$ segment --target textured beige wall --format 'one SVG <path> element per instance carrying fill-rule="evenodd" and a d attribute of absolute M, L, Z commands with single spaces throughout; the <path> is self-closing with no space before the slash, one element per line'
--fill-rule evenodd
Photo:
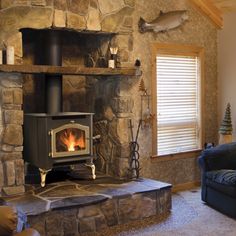
<path fill-rule="evenodd" d="M 151 58 L 150 43 L 156 42 L 169 43 L 192 44 L 199 46 L 204 47 L 205 51 L 205 113 L 204 111 L 205 119 L 205 142 L 217 142 L 217 54 L 217 31 L 214 25 L 205 17 L 185 1 L 181 0 L 159 0 L 161 1 L 151 0 L 147 1 L 143 0 L 137 0 L 134 15 L 134 31 L 133 35 L 134 39 L 134 43 L 133 59 L 140 58 L 142 63 L 143 77 L 145 83 L 150 92 L 151 78 Z M 197 181 L 199 180 L 199 170 L 196 158 L 192 158 L 161 162 L 150 159 L 151 151 L 151 129 L 142 129 L 140 135 L 139 139 L 141 159 L 141 175 L 147 177 L 165 181 L 174 184 L 180 184 Z M 188 21 L 184 25 L 177 29 L 169 31 L 168 33 L 158 33 L 160 34 L 148 33 L 140 34 L 137 27 L 138 21 L 140 16 L 149 21 L 153 20 L 161 10 L 164 12 L 176 10 L 187 10 L 189 17 Z M 135 117 L 138 118 L 140 113 L 138 86 L 138 82 L 133 88 L 133 92 L 136 96 L 135 103 Z"/>
<path fill-rule="evenodd" d="M 223 29 L 218 32 L 218 69 L 219 75 L 218 73 L 219 83 L 219 107 L 218 105 L 219 111 L 219 125 L 223 118 L 228 101 L 231 105 L 231 114 L 233 129 L 233 136 L 234 142 L 236 139 L 236 104 L 235 97 L 236 79 L 235 81 L 236 75 L 236 68 L 235 64 L 236 56 L 236 30 L 235 25 L 236 17 L 236 13 L 228 13 L 224 15 L 224 25 Z"/>

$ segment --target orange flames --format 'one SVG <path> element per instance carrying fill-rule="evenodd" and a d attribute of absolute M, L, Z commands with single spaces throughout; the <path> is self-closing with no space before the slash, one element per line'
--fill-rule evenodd
<path fill-rule="evenodd" d="M 83 149 L 85 148 L 85 144 L 84 140 L 82 136 L 78 138 L 71 132 L 73 131 L 70 131 L 66 130 L 60 137 L 61 142 L 63 142 L 67 147 L 68 151 L 74 151 L 78 149 L 75 147 L 79 147 L 79 149 Z"/>

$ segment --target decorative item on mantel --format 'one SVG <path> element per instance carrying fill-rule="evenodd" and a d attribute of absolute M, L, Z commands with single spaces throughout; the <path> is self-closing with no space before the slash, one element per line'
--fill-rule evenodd
<path fill-rule="evenodd" d="M 116 66 L 116 56 L 117 58 L 118 47 L 110 47 L 110 50 L 111 58 L 108 62 L 108 67 L 111 68 L 115 68 Z"/>
<path fill-rule="evenodd" d="M 15 51 L 14 46 L 4 44 L 5 49 L 0 49 L 0 65 L 4 64 L 13 65 L 15 64 Z"/>
<path fill-rule="evenodd" d="M 0 65 L 3 64 L 3 52 L 0 48 Z"/>
<path fill-rule="evenodd" d="M 85 58 L 84 63 L 85 67 L 94 67 L 95 65 L 95 61 L 92 56 L 91 54 L 87 54 Z"/>
<path fill-rule="evenodd" d="M 135 64 L 136 72 L 136 76 L 141 76 L 142 74 L 142 72 L 140 68 L 141 66 L 141 61 L 138 59 L 136 59 Z"/>
<path fill-rule="evenodd" d="M 219 138 L 219 144 L 229 143 L 232 142 L 232 133 L 233 127 L 232 129 L 231 114 L 231 108 L 230 103 L 228 103 L 226 109 L 225 113 L 224 118 L 220 126 L 219 133 L 220 137 Z"/>
<path fill-rule="evenodd" d="M 164 13 L 161 11 L 160 10 L 159 16 L 152 21 L 150 22 L 146 22 L 141 16 L 138 23 L 139 31 L 140 33 L 144 33 L 150 31 L 152 31 L 156 33 L 162 32 L 166 32 L 171 29 L 174 29 L 182 25 L 188 18 L 187 11 L 185 10 L 178 10 L 176 11 L 172 11 Z"/>
<path fill-rule="evenodd" d="M 99 56 L 96 63 L 96 66 L 100 68 L 104 68 L 108 67 L 108 63 L 106 58 L 104 54 L 103 54 L 101 49 L 98 49 L 98 54 Z"/>
<path fill-rule="evenodd" d="M 12 65 L 14 65 L 14 47 L 12 46 L 7 46 L 6 49 L 6 60 L 7 64 Z"/>

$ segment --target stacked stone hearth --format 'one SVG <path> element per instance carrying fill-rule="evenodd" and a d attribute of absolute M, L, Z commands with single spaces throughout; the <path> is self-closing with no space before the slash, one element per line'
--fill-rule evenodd
<path fill-rule="evenodd" d="M 70 42 L 66 47 L 63 61 L 63 65 L 77 65 L 84 66 L 84 54 L 89 53 L 94 59 L 96 67 L 100 54 L 109 60 L 109 45 L 117 45 L 119 49 L 118 54 L 118 61 L 120 66 L 133 66 L 135 60 L 132 56 L 133 46 L 133 13 L 135 5 L 135 0 L 93 0 L 89 1 L 85 0 L 76 1 L 60 0 L 0 0 L 0 49 L 4 49 L 8 46 L 14 46 L 15 52 L 15 64 L 34 64 L 32 52 L 29 45 L 25 45 L 22 29 L 55 29 L 73 32 L 79 35 L 84 32 L 98 35 L 90 40 L 85 40 L 87 45 L 82 57 L 72 54 L 78 50 L 76 45 L 70 47 Z M 129 148 L 128 121 L 131 116 L 134 105 L 133 99 L 129 91 L 135 81 L 131 78 L 106 78 L 106 80 L 100 80 L 96 77 L 90 78 L 75 76 L 64 76 L 63 80 L 64 86 L 64 111 L 82 111 L 95 113 L 95 134 L 102 134 L 102 140 L 100 148 L 100 162 L 96 166 L 108 174 L 122 178 L 127 178 L 129 163 Z M 24 182 L 23 139 L 22 129 L 23 121 L 23 112 L 41 112 L 41 107 L 37 108 L 37 101 L 41 106 L 44 102 L 36 99 L 42 99 L 43 89 L 39 82 L 30 75 L 7 73 L 0 73 L 0 91 L 1 95 L 0 114 L 0 195 L 10 195 L 24 192 Z"/>
<path fill-rule="evenodd" d="M 140 179 L 137 181 L 123 182 L 120 180 L 109 178 L 105 178 L 91 182 L 91 181 L 64 182 L 49 184 L 46 189 L 40 188 L 32 188 L 29 193 L 9 200 L 8 204 L 14 205 L 27 214 L 28 223 L 34 228 L 38 230 L 42 236 L 63 235 L 69 235 L 73 236 L 82 235 L 96 235 L 96 232 L 109 229 L 107 227 L 116 226 L 137 220 L 141 220 L 153 216 L 167 216 L 171 208 L 171 185 L 169 184 L 148 179 Z M 101 235 L 110 235 L 106 232 L 101 232 Z"/>

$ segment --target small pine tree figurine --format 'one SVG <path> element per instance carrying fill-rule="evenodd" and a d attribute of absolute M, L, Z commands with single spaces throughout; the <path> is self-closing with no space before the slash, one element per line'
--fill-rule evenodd
<path fill-rule="evenodd" d="M 147 96 L 147 90 L 145 86 L 144 81 L 142 78 L 139 85 L 139 91 L 143 92 L 145 96 L 146 94 Z"/>
<path fill-rule="evenodd" d="M 232 129 L 231 114 L 231 108 L 230 103 L 228 103 L 226 109 L 225 113 L 224 118 L 220 126 L 219 133 L 220 135 L 219 144 L 227 143 L 232 142 L 232 133 L 233 127 Z"/>

